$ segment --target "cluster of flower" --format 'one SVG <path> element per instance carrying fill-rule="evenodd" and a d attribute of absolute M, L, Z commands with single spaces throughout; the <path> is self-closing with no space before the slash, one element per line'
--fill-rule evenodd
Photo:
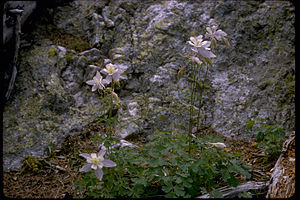
<path fill-rule="evenodd" d="M 190 37 L 190 39 L 191 40 L 187 41 L 192 47 L 192 51 L 198 53 L 204 58 L 208 58 L 208 59 L 216 57 L 216 55 L 211 52 L 211 47 L 210 49 L 211 43 L 215 49 L 217 46 L 217 40 L 222 41 L 224 42 L 227 47 L 229 47 L 230 46 L 228 41 L 226 37 L 224 37 L 228 35 L 223 31 L 221 29 L 217 30 L 217 26 L 212 26 L 211 28 L 209 27 L 206 28 L 207 32 L 205 35 L 206 37 L 210 38 L 211 41 L 205 41 L 204 42 L 202 34 L 196 37 Z M 200 65 L 202 64 L 202 62 L 198 57 L 192 56 L 191 55 L 191 59 L 196 63 Z"/>
<path fill-rule="evenodd" d="M 88 85 L 92 85 L 92 92 L 96 91 L 97 90 L 100 94 L 100 90 L 106 89 L 105 88 L 104 84 L 105 85 L 118 81 L 124 78 L 120 75 L 125 71 L 119 69 L 114 65 L 110 63 L 105 66 L 107 67 L 103 69 L 99 72 L 98 70 L 92 80 L 85 81 Z M 96 177 L 100 180 L 102 179 L 103 175 L 102 167 L 115 167 L 116 163 L 110 160 L 105 160 L 104 157 L 106 150 L 101 149 L 98 153 L 99 154 L 93 153 L 89 154 L 85 153 L 79 155 L 87 159 L 87 164 L 86 164 L 79 170 L 82 172 L 87 172 L 91 170 L 91 169 L 95 170 Z M 101 76 L 100 72 L 106 75 L 105 79 Z M 116 95 L 113 90 L 111 95 Z"/>
<path fill-rule="evenodd" d="M 122 78 L 121 75 L 124 71 L 120 69 L 119 69 L 114 65 L 110 63 L 105 66 L 107 67 L 103 69 L 99 72 L 98 70 L 97 72 L 95 76 L 94 76 L 92 80 L 88 80 L 86 83 L 93 86 L 92 88 L 92 92 L 96 91 L 101 92 L 99 91 L 105 89 L 105 85 L 107 85 L 111 83 L 112 82 L 118 81 Z M 100 72 L 106 75 L 106 77 L 104 80 L 103 78 L 100 73 Z"/>
<path fill-rule="evenodd" d="M 195 37 L 190 37 L 190 41 L 187 42 L 192 46 L 192 51 L 197 53 L 201 55 L 201 60 L 197 57 L 191 55 L 191 59 L 195 62 L 200 65 L 202 64 L 202 60 L 208 59 L 216 57 L 211 51 L 210 45 L 212 44 L 215 49 L 217 46 L 216 40 L 223 41 L 228 47 L 229 45 L 228 40 L 224 37 L 228 35 L 222 30 L 217 30 L 217 26 L 212 26 L 211 28 L 209 27 L 206 28 L 207 32 L 205 36 L 210 38 L 211 41 L 204 41 L 202 35 Z M 114 64 L 108 63 L 105 68 L 97 72 L 93 79 L 86 82 L 88 85 L 92 85 L 92 92 L 96 91 L 101 92 L 99 91 L 105 89 L 105 85 L 107 85 L 113 82 L 119 81 L 122 77 L 121 75 L 124 71 L 117 68 Z M 105 160 L 104 156 L 106 152 L 105 150 L 99 150 L 98 154 L 94 153 L 91 154 L 83 153 L 79 155 L 87 159 L 87 163 L 79 170 L 82 172 L 87 172 L 94 168 L 96 176 L 101 181 L 103 175 L 102 167 L 112 167 L 116 166 L 116 163 L 110 160 Z M 223 149 L 227 146 L 223 143 L 208 143 L 214 147 Z M 106 75 L 105 79 L 101 76 L 100 72 Z"/>

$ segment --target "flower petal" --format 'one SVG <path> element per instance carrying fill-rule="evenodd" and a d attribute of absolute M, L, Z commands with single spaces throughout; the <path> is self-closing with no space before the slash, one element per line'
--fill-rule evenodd
<path fill-rule="evenodd" d="M 227 36 L 227 35 L 224 31 L 220 30 L 218 30 L 215 34 L 215 36 L 217 40 L 221 40 L 221 37 Z"/>
<path fill-rule="evenodd" d="M 116 68 L 114 67 L 116 66 L 111 63 L 107 64 L 106 66 L 107 70 L 109 68 Z"/>
<path fill-rule="evenodd" d="M 86 164 L 78 171 L 83 172 L 87 172 L 91 170 L 91 168 L 92 164 L 88 163 Z"/>
<path fill-rule="evenodd" d="M 91 158 L 97 158 L 97 154 L 95 153 L 91 153 Z"/>
<path fill-rule="evenodd" d="M 113 74 L 112 77 L 114 81 L 119 81 L 120 77 L 120 73 L 118 72 L 117 72 Z"/>
<path fill-rule="evenodd" d="M 102 162 L 104 167 L 115 167 L 116 165 L 116 163 L 110 160 L 105 160 L 103 161 Z"/>
<path fill-rule="evenodd" d="M 195 37 L 190 37 L 190 41 L 194 44 L 196 43 L 196 41 Z"/>
<path fill-rule="evenodd" d="M 90 154 L 84 153 L 78 155 L 81 156 L 87 159 L 88 158 L 92 158 Z"/>
<path fill-rule="evenodd" d="M 186 41 L 191 45 L 194 46 L 195 44 L 190 41 Z"/>
<path fill-rule="evenodd" d="M 191 50 L 197 53 L 198 53 L 198 48 L 194 47 L 191 47 Z"/>
<path fill-rule="evenodd" d="M 211 52 L 202 47 L 200 48 L 198 48 L 198 53 L 204 57 L 208 58 L 212 58 L 217 56 L 215 55 Z"/>
<path fill-rule="evenodd" d="M 96 91 L 98 89 L 97 85 L 93 85 L 92 90 L 92 92 Z"/>
<path fill-rule="evenodd" d="M 216 31 L 218 27 L 219 26 L 214 25 L 213 27 L 212 25 L 212 32 L 216 32 Z"/>
<path fill-rule="evenodd" d="M 104 84 L 109 84 L 110 83 L 107 79 L 103 79 L 102 82 Z M 105 87 L 104 86 L 104 88 L 105 88 Z"/>
<path fill-rule="evenodd" d="M 206 33 L 205 36 L 207 38 L 211 38 L 212 36 L 212 34 L 208 33 Z"/>
<path fill-rule="evenodd" d="M 109 74 L 109 71 L 108 70 L 104 68 L 104 70 L 103 68 L 100 72 L 104 74 Z"/>
<path fill-rule="evenodd" d="M 110 83 L 112 80 L 112 76 L 111 75 L 107 75 L 106 80 L 106 82 Z"/>
<path fill-rule="evenodd" d="M 202 46 L 203 47 L 206 49 L 211 45 L 211 42 L 209 41 L 203 41 Z"/>
<path fill-rule="evenodd" d="M 99 71 L 97 71 L 96 76 L 97 80 L 101 81 L 102 79 L 102 77 Z"/>
<path fill-rule="evenodd" d="M 96 170 L 97 168 L 97 164 L 93 164 L 91 165 L 91 169 L 92 169 Z"/>
<path fill-rule="evenodd" d="M 99 168 L 95 170 L 95 174 L 98 179 L 101 180 L 103 176 L 103 172 L 101 168 Z"/>
<path fill-rule="evenodd" d="M 100 88 L 101 90 L 105 89 L 105 87 L 103 83 L 101 83 L 101 87 Z"/>
<path fill-rule="evenodd" d="M 95 81 L 93 80 L 89 80 L 85 82 L 89 85 L 94 85 L 95 83 Z"/>
<path fill-rule="evenodd" d="M 195 38 L 197 42 L 198 40 L 202 41 L 203 39 L 202 40 L 203 36 L 201 35 L 200 35 Z"/>
<path fill-rule="evenodd" d="M 101 149 L 98 153 L 97 155 L 98 157 L 102 156 L 103 157 L 105 155 L 106 151 L 105 149 Z"/>
<path fill-rule="evenodd" d="M 212 29 L 210 27 L 206 27 L 207 32 L 210 34 L 212 34 Z"/>

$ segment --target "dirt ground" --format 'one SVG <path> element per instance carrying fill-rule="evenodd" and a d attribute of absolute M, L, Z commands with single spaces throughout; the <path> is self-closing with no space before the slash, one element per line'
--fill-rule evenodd
<path fill-rule="evenodd" d="M 4 171 L 3 176 L 3 192 L 6 197 L 15 198 L 72 198 L 74 195 L 74 185 L 83 175 L 78 171 L 81 166 L 81 162 L 85 160 L 78 156 L 80 152 L 94 152 L 96 148 L 96 142 L 89 139 L 98 132 L 103 132 L 104 129 L 102 124 L 95 123 L 86 127 L 83 134 L 67 137 L 61 147 L 54 149 L 48 152 L 48 157 L 36 159 L 42 164 L 37 166 L 35 172 L 32 167 L 24 162 L 27 167 L 17 172 L 9 171 Z M 270 170 L 274 167 L 276 160 L 267 164 L 263 162 L 264 155 L 263 151 L 256 147 L 255 142 L 237 141 L 225 139 L 225 144 L 231 148 L 226 148 L 226 151 L 235 153 L 239 152 L 243 154 L 243 160 L 250 165 L 254 167 L 251 171 L 253 181 L 269 180 L 271 174 Z M 203 134 L 218 134 L 212 130 L 206 129 Z M 142 145 L 142 142 L 133 141 L 129 141 L 138 145 Z M 241 177 L 240 181 L 243 181 Z"/>

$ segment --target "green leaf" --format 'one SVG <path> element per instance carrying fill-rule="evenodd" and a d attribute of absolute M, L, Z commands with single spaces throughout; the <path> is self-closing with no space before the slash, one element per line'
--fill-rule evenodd
<path fill-rule="evenodd" d="M 180 177 L 176 177 L 175 183 L 176 182 L 178 184 L 182 182 L 182 179 Z"/>
<path fill-rule="evenodd" d="M 158 152 L 154 151 L 150 151 L 149 154 L 150 156 L 154 158 L 158 158 L 160 156 Z"/>
<path fill-rule="evenodd" d="M 177 166 L 178 160 L 177 162 L 177 158 L 176 160 L 177 156 L 173 156 L 169 158 L 171 159 L 169 160 L 171 164 L 171 165 L 176 166 Z"/>
<path fill-rule="evenodd" d="M 230 47 L 230 45 L 227 38 L 223 37 L 221 37 L 222 40 L 226 46 L 226 47 Z"/>
<path fill-rule="evenodd" d="M 228 170 L 232 172 L 235 172 L 245 176 L 248 180 L 251 176 L 251 174 L 245 170 L 241 167 L 240 168 L 239 163 L 237 163 L 238 161 L 237 160 L 233 160 L 232 162 L 231 160 L 231 165 L 228 166 Z"/>
<path fill-rule="evenodd" d="M 187 181 L 183 181 L 182 185 L 183 183 L 183 187 L 188 188 L 192 187 L 192 184 Z"/>
<path fill-rule="evenodd" d="M 233 187 L 239 186 L 238 185 L 238 180 L 231 174 L 230 173 L 230 178 L 228 180 L 228 184 Z"/>
<path fill-rule="evenodd" d="M 259 132 L 256 139 L 257 139 L 257 142 L 260 142 L 264 140 L 264 133 L 263 132 Z"/>
<path fill-rule="evenodd" d="M 252 130 L 253 127 L 255 122 L 254 120 L 248 120 L 250 121 L 246 121 L 246 126 L 248 130 Z"/>
<path fill-rule="evenodd" d="M 174 187 L 174 193 L 179 197 L 184 196 L 185 193 L 183 188 L 181 186 L 177 185 Z"/>
<path fill-rule="evenodd" d="M 176 172 L 176 174 L 186 178 L 187 176 L 188 178 L 188 174 L 180 172 Z"/>
<path fill-rule="evenodd" d="M 221 172 L 222 178 L 225 182 L 226 181 L 229 179 L 230 179 L 231 175 L 230 177 L 230 174 L 227 169 L 222 169 Z"/>
<path fill-rule="evenodd" d="M 173 188 L 173 186 L 171 182 L 169 182 L 164 186 L 162 186 L 162 190 L 166 193 L 170 192 Z"/>
<path fill-rule="evenodd" d="M 167 165 L 166 161 L 162 158 L 159 158 L 158 161 L 158 165 L 161 166 Z"/>
<path fill-rule="evenodd" d="M 191 166 L 192 171 L 195 173 L 197 173 L 199 168 L 199 165 L 197 163 L 193 163 Z"/>
<path fill-rule="evenodd" d="M 167 194 L 166 193 L 165 198 L 175 198 L 176 196 L 174 192 L 171 192 Z"/>
<path fill-rule="evenodd" d="M 212 62 L 210 58 L 204 57 L 204 58 L 206 62 L 207 63 L 211 66 L 212 66 Z"/>
<path fill-rule="evenodd" d="M 132 180 L 135 184 L 140 185 L 142 185 L 146 187 L 147 185 L 147 178 L 146 180 L 143 176 L 142 178 L 132 178 Z"/>
<path fill-rule="evenodd" d="M 182 76 L 183 72 L 183 70 L 187 67 L 183 66 L 182 66 L 178 72 L 178 80 L 180 80 Z"/>
<path fill-rule="evenodd" d="M 162 177 L 162 181 L 163 180 L 165 185 L 172 185 L 172 182 L 171 177 L 167 176 L 168 177 L 163 176 L 165 177 Z"/>
<path fill-rule="evenodd" d="M 200 187 L 201 194 L 207 194 L 207 189 L 204 187 Z"/>

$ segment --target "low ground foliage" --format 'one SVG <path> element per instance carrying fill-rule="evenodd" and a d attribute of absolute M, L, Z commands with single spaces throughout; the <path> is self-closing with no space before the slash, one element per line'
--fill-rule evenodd
<path fill-rule="evenodd" d="M 161 132 L 156 134 L 152 140 L 138 149 L 130 148 L 123 148 L 116 150 L 110 155 L 110 159 L 115 161 L 118 166 L 105 169 L 103 178 L 101 181 L 96 178 L 95 173 L 89 172 L 82 179 L 76 183 L 76 191 L 78 191 L 78 197 L 108 198 L 113 197 L 131 197 L 135 198 L 160 196 L 169 197 L 194 197 L 200 194 L 204 194 L 209 193 L 217 198 L 222 196 L 215 190 L 220 184 L 225 182 L 232 186 L 238 186 L 238 181 L 235 176 L 239 174 L 249 179 L 251 176 L 247 170 L 251 168 L 240 161 L 238 155 L 231 154 L 223 150 L 217 149 L 208 144 L 208 142 L 222 142 L 222 138 L 211 137 L 193 138 L 191 153 L 188 153 L 189 149 L 188 138 L 184 135 Z"/>

